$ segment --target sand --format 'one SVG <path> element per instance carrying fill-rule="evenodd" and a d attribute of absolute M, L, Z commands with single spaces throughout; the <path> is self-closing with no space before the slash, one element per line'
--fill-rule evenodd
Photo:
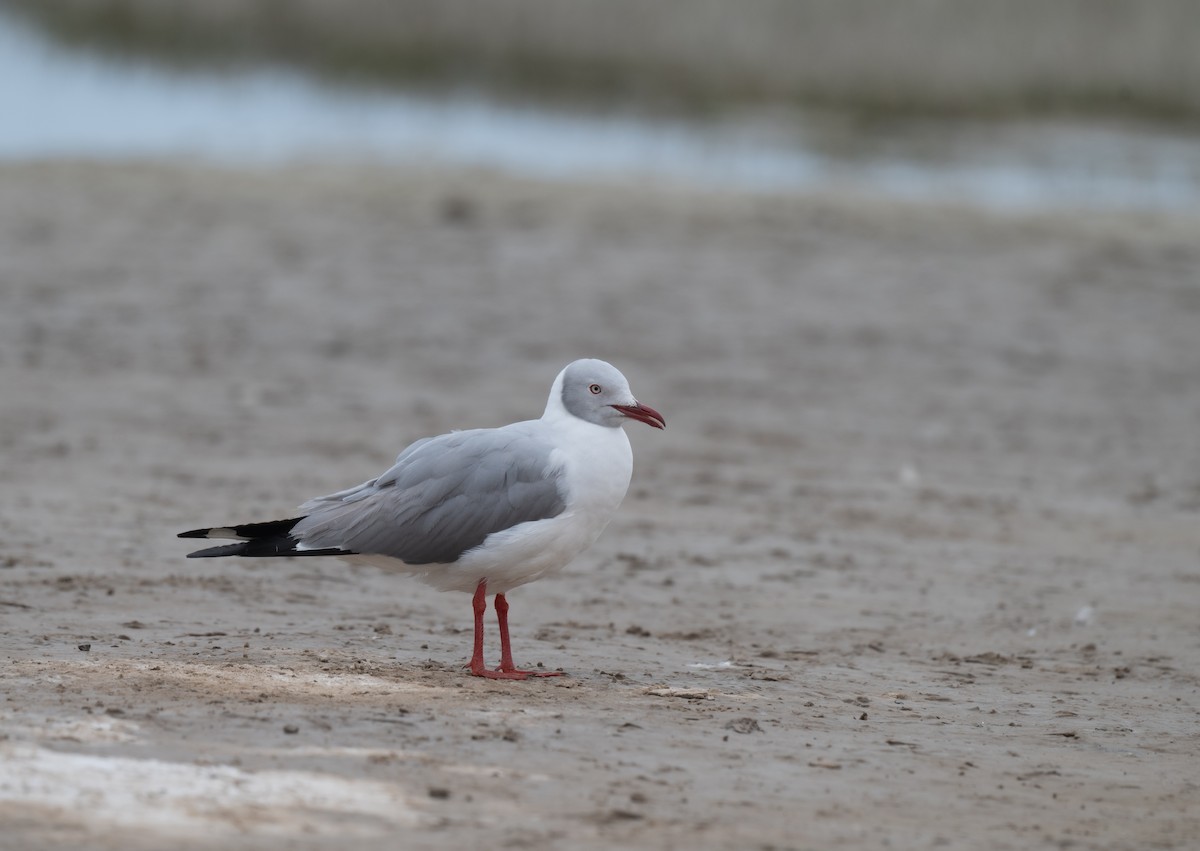
<path fill-rule="evenodd" d="M 534 183 L 485 173 L 312 166 L 248 172 L 196 166 L 49 164 L 0 167 L 0 846 L 18 848 L 803 848 L 1194 848 L 1200 817 L 1200 222 L 1177 215 L 1012 215 L 833 198 L 771 199 L 661 187 Z M 540 414 L 552 376 L 577 356 L 606 357 L 626 372 L 640 398 L 666 414 L 667 432 L 632 425 L 636 474 L 623 508 L 597 544 L 562 573 L 511 594 L 516 662 L 563 669 L 569 676 L 518 684 L 467 677 L 470 599 L 338 560 L 188 562 L 176 532 L 201 525 L 287 516 L 299 501 L 373 477 L 412 439 L 453 428 L 495 425 Z"/>

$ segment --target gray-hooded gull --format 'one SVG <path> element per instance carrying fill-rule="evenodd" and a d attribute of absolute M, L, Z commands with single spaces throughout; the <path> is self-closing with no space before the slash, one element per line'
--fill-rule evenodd
<path fill-rule="evenodd" d="M 236 539 L 237 543 L 195 551 L 188 558 L 335 556 L 412 574 L 438 589 L 472 592 L 475 623 L 471 673 L 485 678 L 508 679 L 558 675 L 552 672 L 518 670 L 513 663 L 508 628 L 507 591 L 559 570 L 597 539 L 622 501 L 632 476 L 632 451 L 622 424 L 631 419 L 662 429 L 666 422 L 657 411 L 636 401 L 623 374 L 605 361 L 584 358 L 571 363 L 556 376 L 542 418 L 490 429 L 457 431 L 416 441 L 400 453 L 390 470 L 358 486 L 304 502 L 299 518 L 192 530 L 178 537 Z M 483 619 L 488 592 L 494 593 L 502 655 L 498 670 L 486 669 L 483 659 Z"/>

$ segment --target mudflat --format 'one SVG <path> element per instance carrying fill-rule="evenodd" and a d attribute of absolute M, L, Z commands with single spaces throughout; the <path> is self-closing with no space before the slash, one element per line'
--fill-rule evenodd
<path fill-rule="evenodd" d="M 16 848 L 809 848 L 1194 848 L 1200 815 L 1200 221 L 1181 215 L 1009 215 L 841 198 L 773 198 L 659 187 L 533 182 L 476 172 L 298 166 L 258 171 L 193 166 L 48 163 L 0 168 L 0 846 Z M 669 423 L 666 433 L 634 426 L 635 482 L 601 541 L 564 571 L 510 595 L 516 664 L 564 669 L 564 677 L 514 683 L 469 678 L 470 599 L 337 559 L 189 561 L 178 530 L 288 515 L 299 502 L 376 476 L 408 442 L 430 434 L 539 416 L 556 371 L 582 355 L 610 359 Z"/>

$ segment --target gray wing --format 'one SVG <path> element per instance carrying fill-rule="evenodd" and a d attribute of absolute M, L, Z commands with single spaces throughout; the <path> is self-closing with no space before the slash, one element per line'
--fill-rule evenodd
<path fill-rule="evenodd" d="M 307 548 L 339 548 L 361 554 L 383 554 L 413 565 L 454 562 L 467 551 L 481 544 L 488 535 L 526 522 L 554 517 L 564 510 L 562 469 L 552 465 L 552 447 L 521 424 L 504 428 L 460 431 L 416 442 L 399 455 L 394 466 L 378 478 L 351 489 L 310 501 L 302 507 L 310 513 L 296 524 L 291 533 Z"/>

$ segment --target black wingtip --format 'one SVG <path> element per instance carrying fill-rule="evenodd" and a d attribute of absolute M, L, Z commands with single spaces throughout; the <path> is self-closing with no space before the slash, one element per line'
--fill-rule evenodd
<path fill-rule="evenodd" d="M 303 518 L 299 516 L 281 520 L 196 529 L 178 533 L 178 537 L 183 538 L 254 539 L 259 538 L 282 537 L 287 536 L 295 525 Z"/>
<path fill-rule="evenodd" d="M 208 548 L 187 554 L 186 558 L 207 558 L 245 555 L 246 542 L 231 544 Z"/>
<path fill-rule="evenodd" d="M 234 556 L 247 557 L 308 557 L 357 555 L 354 551 L 338 548 L 306 549 L 297 549 L 297 540 L 290 538 L 276 538 L 272 539 L 257 539 L 212 547 L 189 553 L 186 558 L 210 558 Z"/>

